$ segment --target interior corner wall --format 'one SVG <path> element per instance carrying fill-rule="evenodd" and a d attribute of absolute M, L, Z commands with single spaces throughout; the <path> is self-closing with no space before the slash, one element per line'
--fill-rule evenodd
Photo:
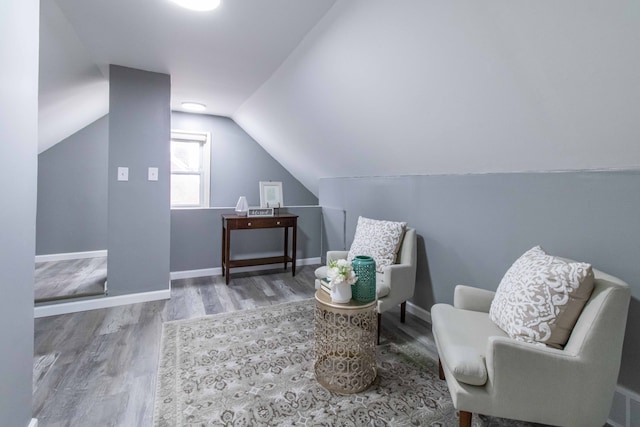
<path fill-rule="evenodd" d="M 0 1 L 0 64 L 0 82 L 0 139 L 0 159 L 4 160 L 0 173 L 0 198 L 2 205 L 0 212 L 0 286 L 1 291 L 0 306 L 0 426 L 26 427 L 31 419 L 33 356 L 33 292 L 35 239 L 38 107 L 38 66 L 39 2 L 35 0 Z"/>
<path fill-rule="evenodd" d="M 108 193 L 107 189 L 108 161 L 108 116 L 104 116 L 84 128 L 38 155 L 38 187 L 36 237 L 36 255 L 104 250 L 107 248 L 107 231 Z"/>
<path fill-rule="evenodd" d="M 210 208 L 208 209 L 176 209 L 171 211 L 171 272 L 211 269 L 221 267 L 221 245 L 222 233 L 221 214 L 232 214 L 233 208 Z M 231 247 L 231 259 L 271 257 L 282 255 L 283 245 L 283 229 L 262 229 L 260 230 L 237 230 L 232 232 Z M 282 212 L 298 215 L 297 246 L 296 256 L 298 260 L 320 257 L 321 208 L 316 206 L 283 207 Z"/>
<path fill-rule="evenodd" d="M 110 91 L 108 183 L 108 284 L 110 295 L 117 295 L 169 289 L 170 229 L 170 75 L 163 74 L 110 65 Z M 117 181 L 118 167 L 128 167 L 128 181 Z M 157 182 L 147 180 L 149 167 L 157 167 L 159 171 Z"/>
<path fill-rule="evenodd" d="M 594 267 L 628 282 L 632 290 L 619 383 L 636 393 L 640 392 L 640 370 L 636 369 L 640 356 L 640 234 L 640 171 L 616 172 L 523 173 L 345 178 L 320 179 L 319 198 L 322 207 L 346 210 L 346 247 L 351 245 L 358 216 L 407 222 L 418 231 L 418 271 L 414 303 L 428 311 L 435 302 L 452 303 L 455 285 L 465 284 L 495 291 L 507 268 L 525 251 L 538 244 L 551 254 L 592 263 Z M 334 236 L 334 241 L 339 242 L 341 236 Z"/>
<path fill-rule="evenodd" d="M 171 272 L 216 268 L 221 266 L 221 223 L 220 214 L 232 213 L 239 196 L 245 196 L 250 206 L 259 206 L 259 181 L 281 181 L 283 185 L 283 195 L 287 211 L 298 215 L 298 259 L 319 257 L 320 247 L 320 209 L 317 205 L 318 199 L 230 118 L 209 115 L 172 112 L 172 129 L 199 132 L 209 132 L 211 136 L 211 208 L 195 209 L 172 209 L 171 214 Z M 240 257 L 257 257 L 278 255 L 282 249 L 281 230 L 260 230 L 246 233 L 242 231 L 234 232 L 232 251 Z"/>

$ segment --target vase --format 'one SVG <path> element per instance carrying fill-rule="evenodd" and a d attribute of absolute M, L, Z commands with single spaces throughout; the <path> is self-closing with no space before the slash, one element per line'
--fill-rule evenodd
<path fill-rule="evenodd" d="M 351 300 L 352 296 L 352 290 L 350 285 L 344 282 L 332 285 L 331 292 L 330 294 L 332 302 L 337 303 L 347 303 Z"/>
<path fill-rule="evenodd" d="M 245 196 L 241 196 L 239 199 L 235 209 L 236 214 L 239 216 L 247 216 L 248 210 L 249 209 L 247 201 Z"/>
<path fill-rule="evenodd" d="M 376 269 L 375 260 L 369 256 L 356 256 L 352 261 L 352 265 L 354 272 L 358 279 L 355 284 L 352 285 L 352 295 L 355 300 L 362 303 L 367 303 L 376 300 Z"/>

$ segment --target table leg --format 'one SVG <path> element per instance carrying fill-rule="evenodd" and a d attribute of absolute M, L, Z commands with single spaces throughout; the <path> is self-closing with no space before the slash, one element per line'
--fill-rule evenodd
<path fill-rule="evenodd" d="M 284 229 L 284 270 L 286 271 L 288 263 L 287 259 L 288 255 L 288 227 L 285 226 Z"/>
<path fill-rule="evenodd" d="M 224 218 L 223 220 L 222 227 L 221 248 L 221 261 L 222 275 L 224 278 L 225 274 L 225 266 L 226 268 L 225 261 L 225 251 L 226 247 L 225 242 L 225 236 L 226 230 L 224 224 Z"/>
<path fill-rule="evenodd" d="M 226 271 L 226 285 L 229 285 L 230 275 L 229 261 L 230 259 L 230 229 L 227 225 L 225 235 L 225 249 L 224 251 Z"/>
<path fill-rule="evenodd" d="M 296 264 L 296 255 L 297 249 L 296 251 L 297 243 L 297 220 L 293 227 L 292 244 L 292 276 L 295 276 Z"/>

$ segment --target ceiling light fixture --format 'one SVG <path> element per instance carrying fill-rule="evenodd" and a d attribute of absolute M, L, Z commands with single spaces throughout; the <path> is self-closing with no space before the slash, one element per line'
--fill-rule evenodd
<path fill-rule="evenodd" d="M 191 10 L 200 11 L 210 11 L 215 9 L 221 4 L 221 0 L 171 0 L 175 3 L 183 7 Z"/>
<path fill-rule="evenodd" d="M 191 102 L 182 102 L 181 105 L 185 110 L 201 112 L 206 110 L 206 105 L 201 103 Z"/>

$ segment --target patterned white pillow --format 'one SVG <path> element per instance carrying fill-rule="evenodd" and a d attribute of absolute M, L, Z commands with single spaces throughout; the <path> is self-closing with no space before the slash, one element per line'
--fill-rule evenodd
<path fill-rule="evenodd" d="M 526 342 L 541 344 L 556 348 L 562 348 L 566 343 L 576 322 L 594 287 L 592 267 L 588 263 L 566 261 L 546 254 L 541 247 L 536 246 L 525 253 L 509 268 L 499 285 L 490 308 L 490 318 L 512 338 Z"/>
<path fill-rule="evenodd" d="M 361 255 L 371 256 L 375 260 L 376 266 L 376 270 L 381 273 L 385 267 L 394 264 L 406 227 L 406 222 L 396 222 L 370 219 L 360 216 L 358 220 L 354 238 L 348 254 L 348 261 L 351 262 L 356 256 Z"/>

